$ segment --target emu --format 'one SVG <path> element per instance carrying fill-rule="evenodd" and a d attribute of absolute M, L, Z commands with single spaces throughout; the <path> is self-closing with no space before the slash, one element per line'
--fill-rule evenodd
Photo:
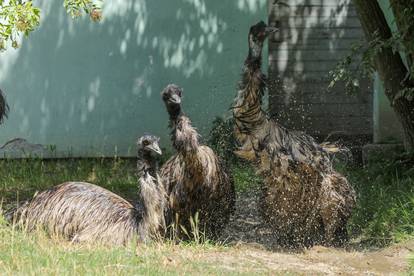
<path fill-rule="evenodd" d="M 289 245 L 308 245 L 319 243 L 338 245 L 346 240 L 346 223 L 355 204 L 355 192 L 345 177 L 333 169 L 330 152 L 340 150 L 331 145 L 320 145 L 309 135 L 288 130 L 272 119 L 268 118 L 266 113 L 262 108 L 262 101 L 266 88 L 266 76 L 261 72 L 262 49 L 265 38 L 276 29 L 269 27 L 262 21 L 251 27 L 248 36 L 249 52 L 244 64 L 241 83 L 239 83 L 238 92 L 233 104 L 232 109 L 235 125 L 234 131 L 239 148 L 235 153 L 241 158 L 251 161 L 256 165 L 258 173 L 263 176 L 262 195 L 260 206 L 264 218 L 272 227 L 282 243 Z"/>
<path fill-rule="evenodd" d="M 138 139 L 138 156 L 137 167 L 140 189 L 140 200 L 141 208 L 136 208 L 126 200 L 115 194 L 101 187 L 86 182 L 67 182 L 35 195 L 33 199 L 23 205 L 12 214 L 13 221 L 22 226 L 25 230 L 30 231 L 39 228 L 44 230 L 53 237 L 59 237 L 75 242 L 88 242 L 118 245 L 126 245 L 136 240 L 142 242 L 161 239 L 165 233 L 164 207 L 166 198 L 164 188 L 157 173 L 157 166 L 153 154 L 162 154 L 158 144 L 159 137 L 147 134 Z"/>
<path fill-rule="evenodd" d="M 4 119 L 7 118 L 9 109 L 9 107 L 6 100 L 5 96 L 2 90 L 0 88 L 0 124 L 3 123 Z"/>
<path fill-rule="evenodd" d="M 194 230 L 190 220 L 198 215 L 198 229 L 205 233 L 205 237 L 214 239 L 218 237 L 228 221 L 234 209 L 235 199 L 235 193 L 233 179 L 228 173 L 222 162 L 209 146 L 199 144 L 199 135 L 189 119 L 182 111 L 181 105 L 182 89 L 176 85 L 170 83 L 162 92 L 162 97 L 169 115 L 172 143 L 177 153 L 168 160 L 161 169 L 160 174 L 165 185 L 168 198 L 167 225 L 175 225 L 173 232 L 176 238 L 183 239 L 191 238 L 189 233 Z"/>

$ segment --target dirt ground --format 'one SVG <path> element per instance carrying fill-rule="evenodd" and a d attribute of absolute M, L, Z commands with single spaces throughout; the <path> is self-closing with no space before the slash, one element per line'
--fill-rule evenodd
<path fill-rule="evenodd" d="M 407 257 L 414 248 L 414 244 L 393 246 L 382 250 L 374 251 L 361 251 L 326 248 L 318 246 L 300 253 L 278 252 L 269 251 L 257 248 L 249 244 L 243 244 L 224 252 L 212 252 L 200 254 L 194 254 L 184 257 L 181 253 L 180 257 L 172 256 L 168 258 L 168 267 L 172 264 L 180 265 L 183 261 L 183 258 L 192 261 L 201 261 L 208 266 L 213 266 L 217 269 L 231 273 L 253 275 L 261 274 L 268 275 L 283 275 L 287 274 L 300 275 L 405 275 L 408 271 Z"/>
<path fill-rule="evenodd" d="M 318 246 L 309 249 L 290 251 L 278 247 L 270 229 L 265 226 L 261 220 L 256 203 L 259 192 L 250 192 L 238 196 L 236 211 L 224 235 L 229 243 L 239 249 L 228 254 L 222 253 L 218 256 L 213 255 L 204 257 L 222 266 L 232 266 L 229 264 L 244 262 L 253 266 L 263 267 L 263 271 L 288 272 L 303 274 L 342 275 L 389 275 L 400 274 L 408 271 L 408 259 L 414 248 L 414 241 L 396 245 L 381 249 L 369 249 L 352 244 L 344 248 L 330 248 Z"/>

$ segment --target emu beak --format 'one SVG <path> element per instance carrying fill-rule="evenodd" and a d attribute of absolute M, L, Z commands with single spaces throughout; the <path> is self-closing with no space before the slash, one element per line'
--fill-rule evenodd
<path fill-rule="evenodd" d="M 170 99 L 170 103 L 171 102 L 175 104 L 181 104 L 181 98 L 177 95 L 175 94 L 174 93 Z"/>
<path fill-rule="evenodd" d="M 149 148 L 154 152 L 159 155 L 162 155 L 162 151 L 159 146 L 158 143 L 153 143 Z"/>
<path fill-rule="evenodd" d="M 279 28 L 268 26 L 265 28 L 265 32 L 267 36 L 268 35 L 272 33 L 274 33 L 280 30 L 279 29 Z"/>

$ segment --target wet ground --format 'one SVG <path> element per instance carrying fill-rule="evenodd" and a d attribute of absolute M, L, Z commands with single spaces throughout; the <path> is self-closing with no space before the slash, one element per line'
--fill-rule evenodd
<path fill-rule="evenodd" d="M 331 248 L 320 246 L 299 250 L 289 250 L 279 247 L 276 240 L 271 231 L 262 221 L 257 207 L 258 197 L 258 191 L 252 191 L 238 195 L 236 210 L 224 234 L 228 243 L 235 247 L 240 249 L 238 255 L 231 254 L 227 256 L 221 254 L 217 262 L 222 263 L 238 261 L 255 262 L 272 271 L 291 272 L 302 274 L 347 275 L 389 275 L 400 274 L 408 271 L 408 260 L 414 249 L 414 241 L 391 246 L 386 248 L 379 249 L 360 247 L 356 243 L 352 243 L 344 248 Z"/>
<path fill-rule="evenodd" d="M 241 194 L 238 194 L 236 204 L 235 212 L 231 218 L 229 224 L 226 228 L 223 235 L 223 239 L 230 244 L 246 243 L 257 246 L 257 247 L 273 251 L 281 249 L 277 244 L 276 237 L 272 234 L 272 230 L 262 221 L 258 208 L 257 203 L 259 199 L 259 190 L 252 190 Z"/>

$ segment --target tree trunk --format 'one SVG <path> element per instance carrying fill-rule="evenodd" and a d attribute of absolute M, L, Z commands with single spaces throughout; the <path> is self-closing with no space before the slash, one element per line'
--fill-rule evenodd
<path fill-rule="evenodd" d="M 393 12 L 395 16 L 395 19 L 399 32 L 402 36 L 402 41 L 404 45 L 406 52 L 407 59 L 409 70 L 412 74 L 412 69 L 414 54 L 414 25 L 412 22 L 414 14 L 414 6 L 410 2 L 413 0 L 390 0 L 391 7 Z"/>
<path fill-rule="evenodd" d="M 398 52 L 393 52 L 392 47 L 385 47 L 374 57 L 375 67 L 385 88 L 385 93 L 388 98 L 402 125 L 404 132 L 404 139 L 406 150 L 414 150 L 414 101 L 402 95 L 401 91 L 410 88 L 414 88 L 413 83 L 407 78 L 408 71 L 403 62 L 401 57 Z M 392 37 L 391 31 L 387 23 L 384 15 L 377 1 L 375 0 L 352 0 L 355 6 L 367 39 L 371 41 L 375 38 L 375 33 L 377 33 L 381 39 L 386 40 Z"/>

